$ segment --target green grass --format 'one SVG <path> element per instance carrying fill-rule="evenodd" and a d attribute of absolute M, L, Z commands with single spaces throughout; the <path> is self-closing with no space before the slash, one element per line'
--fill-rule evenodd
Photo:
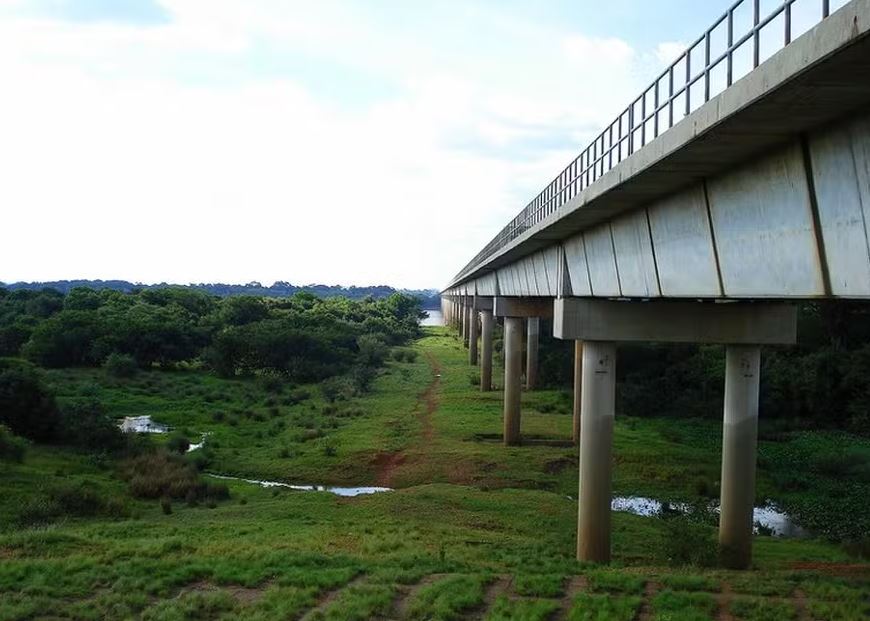
<path fill-rule="evenodd" d="M 655 621 L 704 621 L 712 618 L 716 610 L 716 603 L 711 595 L 704 593 L 663 590 L 654 597 L 652 604 L 653 613 Z"/>
<path fill-rule="evenodd" d="M 429 585 L 423 587 L 417 592 L 408 609 L 409 618 L 416 619 L 438 621 L 451 621 L 459 618 L 463 612 L 479 606 L 483 603 L 484 588 L 489 579 L 485 576 L 477 575 L 458 575 L 443 578 Z"/>
<path fill-rule="evenodd" d="M 287 386 L 270 391 L 254 379 L 225 380 L 194 370 L 142 373 L 127 382 L 108 378 L 99 370 L 52 371 L 49 377 L 63 398 L 96 393 L 114 416 L 149 414 L 196 439 L 208 432 L 209 471 L 297 483 L 371 485 L 384 476 L 395 492 L 354 498 L 260 487 L 229 480 L 230 498 L 211 507 L 174 502 L 172 515 L 163 515 L 158 501 L 132 498 L 117 462 L 56 447 L 31 445 L 23 463 L 0 462 L 0 621 L 56 616 L 77 619 L 128 618 L 298 619 L 334 593 L 319 610 L 320 619 L 345 619 L 395 615 L 395 603 L 408 588 L 415 595 L 405 606 L 411 618 L 450 619 L 472 610 L 491 619 L 539 619 L 553 613 L 571 576 L 585 575 L 589 590 L 574 597 L 570 619 L 633 619 L 648 581 L 660 582 L 664 590 L 650 603 L 657 619 L 712 618 L 710 594 L 726 581 L 751 616 L 780 610 L 771 603 L 801 588 L 817 618 L 856 619 L 866 612 L 867 572 L 839 580 L 813 570 L 794 571 L 793 563 L 852 563 L 840 547 L 821 540 L 755 539 L 753 573 L 692 569 L 671 570 L 657 565 L 666 531 L 660 519 L 613 514 L 613 568 L 594 568 L 575 562 L 576 476 L 576 450 L 560 444 L 571 437 L 570 397 L 558 390 L 523 394 L 523 435 L 549 441 L 505 449 L 497 439 L 501 430 L 501 394 L 480 392 L 469 385 L 466 352 L 445 330 L 432 329 L 412 347 L 418 354 L 413 362 L 391 361 L 376 380 L 372 393 L 329 405 L 315 386 Z M 615 492 L 649 495 L 674 500 L 691 499 L 697 476 L 717 477 L 720 428 L 712 422 L 618 418 L 615 433 Z M 65 517 L 37 527 L 23 527 L 16 521 L 23 507 L 54 484 L 89 484 L 102 496 L 124 503 L 128 517 Z M 486 610 L 481 609 L 486 587 L 494 575 L 514 576 L 511 590 Z M 759 486 L 764 494 L 777 494 L 772 478 L 762 470 Z M 442 376 L 430 393 L 436 366 Z"/>
<path fill-rule="evenodd" d="M 634 618 L 641 603 L 641 598 L 629 596 L 625 597 L 602 595 L 579 594 L 574 600 L 568 616 L 568 621 L 630 621 Z"/>
<path fill-rule="evenodd" d="M 774 601 L 751 597 L 735 597 L 730 603 L 729 608 L 734 618 L 739 621 L 790 621 L 796 618 L 797 614 L 796 608 L 792 603 L 781 601 Z"/>
<path fill-rule="evenodd" d="M 504 596 L 500 596 L 495 601 L 492 608 L 485 617 L 485 621 L 545 621 L 552 618 L 553 614 L 559 609 L 559 604 L 552 600 L 510 600 Z"/>

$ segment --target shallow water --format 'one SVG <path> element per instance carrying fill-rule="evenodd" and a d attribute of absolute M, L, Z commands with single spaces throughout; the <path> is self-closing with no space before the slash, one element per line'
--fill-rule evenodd
<path fill-rule="evenodd" d="M 773 503 L 768 502 L 764 506 L 754 508 L 753 513 L 754 532 L 758 533 L 760 528 L 769 529 L 774 536 L 792 538 L 801 538 L 810 536 L 809 532 L 795 523 L 789 515 L 781 511 Z M 654 516 L 661 513 L 664 505 L 661 501 L 644 497 L 631 496 L 627 497 L 616 497 L 612 499 L 611 507 L 613 511 L 621 511 L 643 516 Z M 670 510 L 685 514 L 691 512 L 693 507 L 686 503 L 668 503 L 667 506 Z M 710 506 L 711 510 L 718 512 L 718 503 L 713 502 Z"/>
<path fill-rule="evenodd" d="M 126 417 L 118 424 L 121 431 L 125 433 L 165 433 L 169 430 L 168 426 L 162 424 L 156 423 L 152 420 L 150 415 L 141 416 Z"/>
<path fill-rule="evenodd" d="M 346 487 L 315 485 L 297 485 L 274 481 L 250 479 L 238 477 L 210 473 L 206 475 L 217 479 L 230 480 L 236 480 L 258 485 L 267 488 L 272 488 L 277 487 L 290 489 L 298 491 L 321 492 L 326 492 L 345 497 L 351 497 L 393 491 L 392 488 L 370 486 L 358 487 Z"/>
<path fill-rule="evenodd" d="M 444 325 L 442 312 L 439 310 L 432 309 L 428 309 L 424 311 L 429 315 L 420 321 L 420 326 L 442 326 Z"/>

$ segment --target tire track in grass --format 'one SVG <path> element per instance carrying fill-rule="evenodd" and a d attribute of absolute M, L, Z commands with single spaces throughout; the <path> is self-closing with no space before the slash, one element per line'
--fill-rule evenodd
<path fill-rule="evenodd" d="M 425 357 L 431 369 L 432 379 L 418 399 L 418 412 L 417 417 L 421 427 L 420 437 L 408 448 L 415 448 L 420 454 L 425 454 L 432 445 L 435 435 L 433 416 L 439 405 L 438 394 L 441 376 L 441 366 L 437 359 L 429 352 L 424 352 Z M 392 487 L 394 474 L 407 461 L 406 450 L 389 453 L 381 453 L 376 456 L 374 462 L 377 467 L 376 485 L 383 487 Z"/>
<path fill-rule="evenodd" d="M 567 619 L 572 607 L 574 598 L 579 594 L 587 590 L 588 586 L 588 579 L 584 576 L 572 576 L 569 580 L 566 586 L 564 594 L 560 601 L 560 606 L 553 619 Z"/>
<path fill-rule="evenodd" d="M 365 576 L 358 576 L 347 583 L 334 589 L 329 590 L 319 597 L 318 601 L 314 606 L 301 616 L 300 621 L 310 621 L 318 611 L 323 611 L 339 597 L 345 590 L 364 583 Z"/>
<path fill-rule="evenodd" d="M 733 621 L 733 618 L 730 612 L 730 603 L 732 599 L 732 590 L 730 584 L 724 581 L 721 584 L 721 592 L 715 597 L 718 608 L 715 617 L 716 621 Z"/>
<path fill-rule="evenodd" d="M 653 617 L 653 610 L 652 603 L 656 595 L 661 588 L 659 583 L 652 581 L 646 581 L 644 588 L 644 592 L 641 605 L 635 617 L 636 621 L 652 621 Z"/>

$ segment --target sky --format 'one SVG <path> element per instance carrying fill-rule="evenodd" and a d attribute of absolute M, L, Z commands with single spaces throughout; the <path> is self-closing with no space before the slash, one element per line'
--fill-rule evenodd
<path fill-rule="evenodd" d="M 289 282 L 441 288 L 642 89 L 726 8 L 726 1 L 668 0 L 426 0 L 0 0 L 0 282 L 86 278 L 123 279 L 138 282 Z"/>

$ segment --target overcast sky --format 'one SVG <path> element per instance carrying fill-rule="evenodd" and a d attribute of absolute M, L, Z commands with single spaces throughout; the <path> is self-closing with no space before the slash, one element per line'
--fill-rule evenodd
<path fill-rule="evenodd" d="M 471 0 L 0 0 L 0 281 L 111 278 L 148 282 L 264 282 L 379 284 L 418 288 L 442 286 L 670 61 L 724 9 L 730 0 L 567 0 L 563 1 Z"/>

